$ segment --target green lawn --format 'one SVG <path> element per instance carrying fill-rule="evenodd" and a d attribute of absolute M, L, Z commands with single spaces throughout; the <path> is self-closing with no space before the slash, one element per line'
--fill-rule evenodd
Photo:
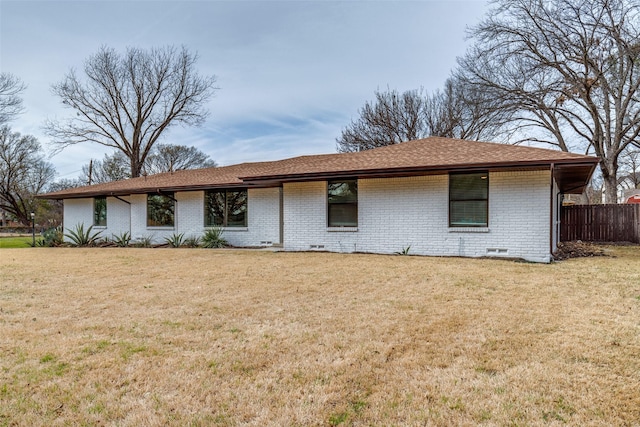
<path fill-rule="evenodd" d="M 26 248 L 31 246 L 32 240 L 32 236 L 28 237 L 0 237 L 0 249 L 9 248 Z"/>

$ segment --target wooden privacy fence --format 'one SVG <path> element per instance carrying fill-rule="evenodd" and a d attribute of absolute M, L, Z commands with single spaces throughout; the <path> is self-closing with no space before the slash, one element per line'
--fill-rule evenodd
<path fill-rule="evenodd" d="M 621 204 L 617 205 L 586 205 L 564 206 L 561 211 L 561 241 L 580 240 L 594 242 L 627 242 L 640 243 L 640 204 Z"/>

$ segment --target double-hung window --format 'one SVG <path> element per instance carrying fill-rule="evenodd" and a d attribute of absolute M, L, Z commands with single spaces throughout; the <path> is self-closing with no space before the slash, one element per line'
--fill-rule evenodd
<path fill-rule="evenodd" d="M 247 211 L 248 199 L 247 190 L 211 190 L 205 192 L 205 227 L 217 226 L 228 227 L 247 227 Z"/>
<path fill-rule="evenodd" d="M 94 217 L 93 226 L 107 226 L 107 201 L 106 196 L 100 196 L 94 198 Z"/>
<path fill-rule="evenodd" d="M 478 172 L 476 173 L 451 173 L 449 176 L 449 227 L 488 227 L 488 221 L 489 172 Z"/>
<path fill-rule="evenodd" d="M 147 194 L 147 226 L 152 227 L 170 227 L 174 226 L 175 206 L 175 199 L 173 193 L 165 193 L 161 194 Z"/>
<path fill-rule="evenodd" d="M 336 180 L 328 181 L 327 185 L 328 191 L 328 227 L 357 227 L 358 223 L 358 196 L 357 179 L 349 179 L 345 180 Z"/>

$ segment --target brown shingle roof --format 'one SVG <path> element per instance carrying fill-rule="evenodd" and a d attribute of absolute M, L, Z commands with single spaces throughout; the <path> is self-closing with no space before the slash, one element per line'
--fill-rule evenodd
<path fill-rule="evenodd" d="M 435 137 L 431 137 L 423 139 L 416 140 L 360 152 L 298 157 L 277 162 L 277 169 L 267 170 L 255 175 L 248 174 L 241 177 L 246 181 L 260 181 L 274 178 L 283 179 L 294 179 L 298 177 L 310 177 L 314 175 L 342 174 L 349 173 L 370 175 L 379 172 L 387 173 L 392 172 L 431 171 L 472 168 L 505 167 L 548 165 L 552 163 L 598 163 L 598 158 L 548 149 Z"/>
<path fill-rule="evenodd" d="M 258 175 L 272 167 L 274 162 L 257 162 L 255 163 L 245 163 L 229 166 L 177 171 L 172 173 L 163 173 L 135 178 L 63 190 L 42 195 L 43 198 L 66 198 L 93 197 L 97 195 L 122 195 L 148 193 L 154 193 L 159 190 L 168 191 L 192 190 L 206 188 L 239 186 L 244 182 L 238 177 L 245 174 Z"/>
<path fill-rule="evenodd" d="M 167 191 L 194 190 L 207 188 L 256 185 L 276 185 L 283 181 L 327 178 L 333 176 L 393 176 L 475 168 L 515 168 L 548 167 L 552 164 L 557 165 L 564 171 L 562 176 L 572 178 L 565 181 L 567 185 L 585 186 L 599 158 L 547 149 L 452 139 L 437 137 L 422 139 L 360 152 L 302 156 L 276 161 L 248 163 L 222 167 L 172 172 L 60 191 L 40 196 L 48 198 L 67 198 L 90 197 L 98 195 L 120 195 L 155 192 L 159 190 Z"/>

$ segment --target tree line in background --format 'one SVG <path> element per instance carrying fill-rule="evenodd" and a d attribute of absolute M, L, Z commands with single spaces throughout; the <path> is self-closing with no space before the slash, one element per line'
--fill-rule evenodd
<path fill-rule="evenodd" d="M 203 123 L 207 116 L 206 103 L 215 92 L 215 76 L 200 76 L 195 69 L 197 57 L 185 48 L 168 47 L 146 50 L 131 48 L 122 56 L 112 49 L 104 47 L 86 60 L 82 78 L 72 69 L 53 89 L 64 105 L 75 113 L 64 121 L 47 121 L 44 128 L 59 151 L 70 145 L 84 143 L 95 143 L 114 149 L 113 153 L 82 167 L 81 177 L 53 182 L 55 170 L 52 164 L 46 161 L 41 145 L 33 136 L 24 136 L 12 131 L 8 123 L 25 110 L 20 96 L 25 87 L 19 78 L 7 73 L 0 74 L 0 216 L 0 220 L 12 219 L 26 225 L 31 222 L 31 212 L 36 212 L 40 224 L 57 224 L 61 215 L 61 204 L 54 202 L 37 200 L 35 196 L 44 192 L 141 176 L 140 175 L 216 166 L 215 162 L 197 148 L 181 145 L 163 144 L 159 142 L 168 129 L 177 125 L 197 126 Z"/>
<path fill-rule="evenodd" d="M 417 90 L 402 93 L 392 90 L 377 92 L 375 101 L 366 104 L 360 111 L 360 116 L 345 128 L 337 141 L 338 151 L 357 151 L 431 135 L 519 144 L 529 143 L 549 145 L 565 151 L 594 154 L 600 157 L 600 174 L 606 203 L 617 203 L 617 189 L 621 186 L 638 188 L 640 133 L 640 4 L 633 0 L 494 0 L 492 9 L 482 21 L 468 32 L 474 44 L 458 62 L 443 90 L 430 94 Z"/>
<path fill-rule="evenodd" d="M 42 192 L 55 176 L 55 170 L 52 164 L 46 161 L 40 144 L 35 137 L 12 132 L 8 123 L 25 110 L 20 95 L 25 88 L 24 84 L 15 76 L 5 73 L 0 73 L 0 219 L 4 224 L 5 218 L 10 217 L 24 224 L 28 224 L 31 220 L 30 213 L 36 211 L 37 203 L 33 196 Z"/>

